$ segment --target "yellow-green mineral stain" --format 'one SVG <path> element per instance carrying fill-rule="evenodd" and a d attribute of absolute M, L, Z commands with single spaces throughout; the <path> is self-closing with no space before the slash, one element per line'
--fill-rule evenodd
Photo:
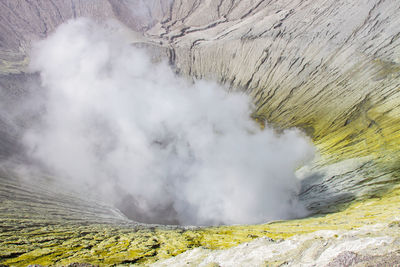
<path fill-rule="evenodd" d="M 91 225 L 83 226 L 73 225 L 55 226 L 40 235 L 48 240 L 43 243 L 37 242 L 37 232 L 28 232 L 21 234 L 14 232 L 25 244 L 24 248 L 18 252 L 19 247 L 6 242 L 0 244 L 2 259 L 0 263 L 15 266 L 25 266 L 29 264 L 54 265 L 64 265 L 77 262 L 101 265 L 120 264 L 145 264 L 175 256 L 187 250 L 197 247 L 213 249 L 223 249 L 232 247 L 259 237 L 268 237 L 276 240 L 321 230 L 349 230 L 368 225 L 385 222 L 389 223 L 395 221 L 399 214 L 400 190 L 397 186 L 383 195 L 351 203 L 341 211 L 334 213 L 287 221 L 280 221 L 257 225 L 244 225 L 198 228 L 190 230 L 180 229 L 174 229 L 170 230 L 159 227 L 139 230 L 124 226 L 98 225 Z M 85 233 L 80 237 L 79 232 Z M 69 231 L 75 229 L 74 234 Z"/>

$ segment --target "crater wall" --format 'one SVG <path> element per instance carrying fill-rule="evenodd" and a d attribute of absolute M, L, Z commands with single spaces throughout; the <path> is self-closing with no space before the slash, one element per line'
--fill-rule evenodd
<path fill-rule="evenodd" d="M 190 78 L 216 80 L 233 90 L 239 90 L 253 97 L 256 108 L 253 117 L 261 122 L 265 121 L 277 128 L 299 127 L 312 138 L 320 153 L 313 163 L 297 171 L 304 184 L 300 197 L 317 216 L 285 222 L 277 222 L 256 226 L 237 226 L 210 228 L 181 228 L 149 225 L 143 226 L 130 222 L 113 208 L 84 200 L 51 186 L 46 178 L 39 178 L 40 182 L 34 185 L 22 185 L 20 177 L 6 169 L 1 169 L 0 190 L 0 264 L 25 265 L 34 263 L 47 265 L 86 262 L 97 264 L 138 263 L 149 263 L 175 256 L 193 248 L 203 247 L 182 256 L 182 261 L 187 261 L 186 255 L 194 255 L 198 264 L 204 260 L 224 264 L 223 256 L 239 255 L 246 260 L 239 247 L 227 252 L 211 252 L 211 250 L 225 249 L 262 237 L 272 238 L 251 243 L 253 248 L 267 248 L 298 242 L 305 254 L 294 248 L 262 260 L 272 264 L 306 264 L 320 259 L 323 264 L 342 262 L 349 259 L 360 262 L 372 259 L 381 262 L 386 259 L 396 261 L 398 240 L 399 165 L 400 43 L 400 2 L 387 0 L 297 0 L 293 1 L 279 0 L 242 1 L 236 0 L 188 0 L 116 1 L 42 0 L 38 1 L 6 0 L 0 2 L 0 77 L 1 97 L 11 104 L 5 109 L 10 113 L 25 96 L 34 93 L 23 86 L 25 80 L 37 81 L 37 77 L 26 72 L 32 42 L 46 37 L 60 24 L 72 18 L 85 16 L 98 20 L 117 19 L 131 30 L 142 35 L 141 42 L 136 45 L 150 48 L 158 59 L 165 55 L 177 72 Z M 18 142 L 19 126 L 9 122 L 6 114 L 0 114 L 0 159 L 24 160 Z M 368 241 L 369 247 L 355 249 L 353 240 L 360 237 Z"/>

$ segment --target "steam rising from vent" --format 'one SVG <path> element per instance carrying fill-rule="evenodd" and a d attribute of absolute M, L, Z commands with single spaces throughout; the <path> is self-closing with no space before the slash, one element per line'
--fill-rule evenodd
<path fill-rule="evenodd" d="M 79 19 L 60 26 L 56 32 L 47 39 L 36 43 L 32 55 L 31 70 L 40 72 L 43 87 L 47 90 L 46 109 L 41 121 L 25 134 L 24 141 L 32 157 L 42 162 L 56 174 L 59 179 L 85 191 L 93 193 L 117 206 L 128 216 L 137 221 L 156 223 L 175 223 L 189 225 L 256 223 L 305 215 L 305 209 L 298 203 L 296 195 L 300 186 L 294 175 L 295 168 L 313 155 L 313 146 L 296 130 L 287 130 L 278 135 L 271 129 L 262 130 L 250 117 L 253 107 L 246 95 L 235 93 L 229 94 L 215 83 L 204 81 L 189 82 L 183 78 L 177 77 L 166 63 L 153 64 L 145 52 L 134 47 L 113 27 L 98 25 L 86 19 Z"/>

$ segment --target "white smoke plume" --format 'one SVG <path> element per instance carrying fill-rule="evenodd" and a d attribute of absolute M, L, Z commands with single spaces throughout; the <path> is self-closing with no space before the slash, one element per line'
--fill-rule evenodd
<path fill-rule="evenodd" d="M 46 90 L 45 111 L 40 122 L 25 134 L 24 141 L 31 156 L 53 170 L 59 179 L 85 191 L 90 192 L 115 205 L 133 219 L 144 222 L 196 225 L 234 224 L 260 223 L 275 219 L 282 219 L 305 215 L 305 210 L 296 198 L 300 186 L 294 175 L 294 170 L 311 157 L 314 150 L 309 141 L 297 130 L 287 130 L 280 134 L 267 127 L 263 130 L 250 117 L 253 107 L 247 95 L 236 93 L 228 93 L 216 83 L 205 81 L 190 82 L 176 75 L 166 63 L 152 63 L 146 52 L 134 47 L 115 28 L 96 24 L 86 18 L 67 22 L 49 37 L 35 45 L 32 54 L 31 71 L 40 73 L 42 85 Z"/>

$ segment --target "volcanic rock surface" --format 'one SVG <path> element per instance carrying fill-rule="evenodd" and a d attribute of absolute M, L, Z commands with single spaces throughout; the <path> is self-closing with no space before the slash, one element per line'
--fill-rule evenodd
<path fill-rule="evenodd" d="M 191 228 L 141 225 L 130 221 L 113 208 L 83 199 L 52 184 L 52 177 L 39 177 L 30 183 L 12 171 L 10 165 L 25 161 L 19 142 L 19 131 L 27 125 L 11 123 L 7 114 L 0 114 L 0 160 L 7 160 L 0 173 L 0 264 L 13 265 L 39 264 L 56 265 L 84 262 L 95 264 L 148 263 L 172 257 L 194 248 L 200 247 L 169 260 L 164 264 L 231 264 L 233 257 L 238 264 L 294 264 L 340 266 L 366 263 L 391 264 L 399 261 L 398 248 L 400 235 L 398 219 L 400 198 L 398 183 L 399 176 L 400 114 L 400 2 L 387 0 L 338 1 L 330 0 L 271 0 L 249 1 L 223 0 L 214 1 L 202 0 L 154 0 L 150 1 L 78 0 L 5 0 L 0 2 L 0 77 L 1 97 L 9 104 L 4 108 L 11 114 L 26 96 L 39 93 L 23 86 L 27 80 L 39 82 L 37 76 L 26 71 L 32 42 L 46 37 L 61 23 L 77 17 L 88 17 L 98 20 L 115 19 L 126 25 L 129 29 L 142 35 L 140 45 L 156 52 L 156 57 L 167 57 L 176 72 L 189 78 L 216 80 L 234 90 L 242 90 L 252 97 L 257 108 L 253 117 L 279 128 L 300 127 L 312 138 L 320 154 L 314 162 L 297 171 L 303 182 L 300 198 L 315 215 L 310 218 L 252 226 L 227 226 L 207 228 Z M 241 244 L 255 239 L 252 243 Z"/>

